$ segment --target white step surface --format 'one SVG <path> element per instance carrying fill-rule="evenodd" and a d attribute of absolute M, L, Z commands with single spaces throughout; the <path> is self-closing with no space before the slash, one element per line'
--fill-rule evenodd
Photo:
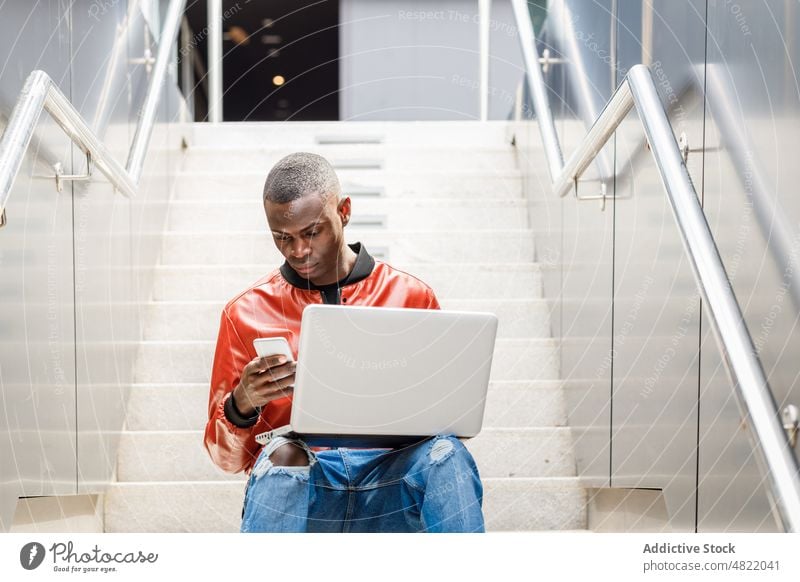
<path fill-rule="evenodd" d="M 443 232 L 452 229 L 492 230 L 501 229 L 524 229 L 528 227 L 528 211 L 524 199 L 496 199 L 491 201 L 468 199 L 438 200 L 412 199 L 365 199 L 352 203 L 351 219 L 347 227 L 351 235 L 355 237 L 355 230 L 378 223 L 387 229 L 402 230 L 422 230 L 437 229 Z M 169 230 L 173 232 L 268 231 L 269 227 L 261 200 L 257 198 L 247 202 L 223 201 L 174 201 L 170 206 L 168 218 Z"/>
<path fill-rule="evenodd" d="M 219 329 L 219 321 L 225 302 L 152 302 L 144 305 L 144 340 L 179 340 L 185 338 L 202 338 L 215 339 Z M 440 299 L 442 309 L 452 311 L 489 312 L 497 315 L 499 320 L 497 338 L 528 337 L 550 337 L 549 306 L 543 299 L 523 300 L 474 299 L 468 300 L 454 300 Z"/>
<path fill-rule="evenodd" d="M 532 231 L 527 229 L 507 229 L 482 231 L 468 230 L 449 230 L 445 233 L 436 230 L 407 232 L 388 230 L 376 230 L 362 229 L 356 232 L 345 227 L 345 235 L 350 242 L 362 242 L 370 254 L 389 263 L 467 263 L 501 261 L 512 263 L 531 263 L 534 259 L 534 236 Z M 196 264 L 202 261 L 204 265 L 253 264 L 281 265 L 284 259 L 277 248 L 270 233 L 264 228 L 257 231 L 197 232 L 168 232 L 165 236 L 162 253 L 162 264 Z"/>
<path fill-rule="evenodd" d="M 500 170 L 512 170 L 516 168 L 516 161 L 512 150 L 508 147 L 464 146 L 453 146 L 446 148 L 427 146 L 349 145 L 315 145 L 302 148 L 302 150 L 323 156 L 336 170 L 347 169 L 381 170 L 399 172 L 436 171 L 457 172 L 463 170 L 483 170 L 492 172 Z M 182 171 L 186 173 L 201 172 L 263 172 L 265 177 L 274 164 L 284 157 L 298 151 L 297 147 L 283 145 L 276 147 L 248 149 L 230 148 L 221 149 L 215 146 L 191 148 L 183 160 Z"/>
<path fill-rule="evenodd" d="M 319 145 L 319 138 L 344 137 L 364 137 L 372 141 L 378 137 L 385 145 L 421 145 L 449 147 L 468 146 L 509 146 L 510 141 L 507 135 L 508 122 L 502 121 L 479 122 L 475 121 L 454 122 L 450 121 L 387 122 L 367 121 L 343 123 L 339 122 L 292 122 L 263 123 L 253 122 L 227 123 L 220 125 L 197 123 L 192 126 L 192 145 L 196 147 L 238 148 L 247 147 L 255 148 L 281 146 L 298 148 Z"/>
<path fill-rule="evenodd" d="M 188 341 L 143 341 L 139 347 L 135 371 L 135 383 L 209 383 L 215 342 L 209 341 Z M 496 344 L 492 362 L 490 379 L 501 381 L 532 380 L 554 380 L 558 378 L 559 364 L 559 350 L 554 339 L 498 339 Z"/>
<path fill-rule="evenodd" d="M 585 490 L 580 487 L 576 478 L 503 478 L 499 479 L 485 479 L 484 484 L 484 501 L 483 508 L 487 531 L 574 530 L 581 530 L 587 528 L 586 511 L 587 496 Z"/>
<path fill-rule="evenodd" d="M 522 198 L 522 176 L 518 170 L 495 170 L 490 172 L 467 169 L 456 173 L 431 170 L 419 172 L 372 171 L 368 173 L 351 170 L 342 170 L 337 172 L 344 195 L 351 196 L 354 200 L 377 195 L 392 199 L 401 198 L 440 199 L 476 197 L 481 199 L 510 198 Z M 256 200 L 261 201 L 267 172 L 262 170 L 250 173 L 236 172 L 213 173 L 200 171 L 180 174 L 176 178 L 175 195 L 176 200 Z"/>
<path fill-rule="evenodd" d="M 575 463 L 571 450 L 569 428 L 541 427 L 537 428 L 486 428 L 477 436 L 463 442 L 476 461 L 480 474 L 484 477 L 562 477 L 575 475 Z M 203 444 L 203 430 L 161 432 L 157 431 L 122 432 L 119 445 L 117 478 L 121 482 L 170 481 L 199 481 L 240 479 L 239 475 L 225 473 L 213 464 Z"/>
<path fill-rule="evenodd" d="M 190 431 L 204 428 L 208 417 L 209 384 L 203 383 L 165 383 L 161 384 L 136 384 L 132 386 L 126 412 L 126 430 L 131 431 Z M 558 427 L 566 424 L 566 415 L 561 392 L 562 387 L 560 381 L 492 381 L 489 387 L 483 425 L 490 428 Z"/>
<path fill-rule="evenodd" d="M 107 532 L 208 532 L 231 533 L 239 531 L 246 480 L 242 477 L 239 481 L 161 482 L 143 483 L 114 483 L 105 496 L 105 526 Z M 482 480 L 484 489 L 483 509 L 488 531 L 548 530 L 573 530 L 586 528 L 586 494 L 574 478 L 487 478 Z"/>
<path fill-rule="evenodd" d="M 428 284 L 440 299 L 476 299 L 489 297 L 508 299 L 531 299 L 541 297 L 542 274 L 540 266 L 534 263 L 522 263 L 416 264 L 392 263 L 393 267 L 411 274 Z M 224 266 L 199 264 L 191 265 L 167 265 L 155 266 L 154 277 L 153 301 L 207 301 L 205 300 L 228 301 L 281 265 L 279 263 L 272 266 L 260 265 L 240 265 Z"/>

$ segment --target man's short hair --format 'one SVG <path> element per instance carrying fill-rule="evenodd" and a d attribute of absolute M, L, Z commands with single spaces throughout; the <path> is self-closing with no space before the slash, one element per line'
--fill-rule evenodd
<path fill-rule="evenodd" d="M 333 194 L 338 199 L 341 193 L 341 187 L 337 176 L 332 166 L 326 159 L 319 155 L 306 152 L 298 152 L 286 156 L 276 163 L 269 173 L 264 186 L 263 200 L 279 204 L 284 204 L 295 200 L 307 194 L 314 193 L 324 196 Z"/>

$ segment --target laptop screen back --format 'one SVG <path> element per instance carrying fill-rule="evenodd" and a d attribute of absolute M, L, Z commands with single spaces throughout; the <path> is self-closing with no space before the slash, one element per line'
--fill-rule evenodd
<path fill-rule="evenodd" d="M 435 310 L 325 305 L 310 305 L 303 312 L 291 421 L 292 429 L 301 434 L 389 435 L 427 435 L 451 433 L 465 437 L 475 436 L 481 429 L 497 328 L 497 317 L 490 313 L 460 312 Z"/>

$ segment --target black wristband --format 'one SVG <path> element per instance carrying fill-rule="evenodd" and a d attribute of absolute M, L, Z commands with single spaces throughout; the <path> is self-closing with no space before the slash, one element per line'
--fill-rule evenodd
<path fill-rule="evenodd" d="M 239 428 L 250 428 L 256 424 L 260 415 L 260 409 L 257 407 L 255 413 L 249 417 L 244 416 L 237 408 L 233 397 L 233 392 L 224 404 L 224 413 L 226 418 L 235 426 Z"/>

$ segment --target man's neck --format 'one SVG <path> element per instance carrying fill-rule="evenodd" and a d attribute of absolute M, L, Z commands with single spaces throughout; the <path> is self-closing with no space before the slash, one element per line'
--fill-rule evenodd
<path fill-rule="evenodd" d="M 350 247 L 349 245 L 345 244 L 337 262 L 337 269 L 333 279 L 320 281 L 310 280 L 314 285 L 319 286 L 330 285 L 338 282 L 347 277 L 352 271 L 356 263 L 357 255 Z"/>

